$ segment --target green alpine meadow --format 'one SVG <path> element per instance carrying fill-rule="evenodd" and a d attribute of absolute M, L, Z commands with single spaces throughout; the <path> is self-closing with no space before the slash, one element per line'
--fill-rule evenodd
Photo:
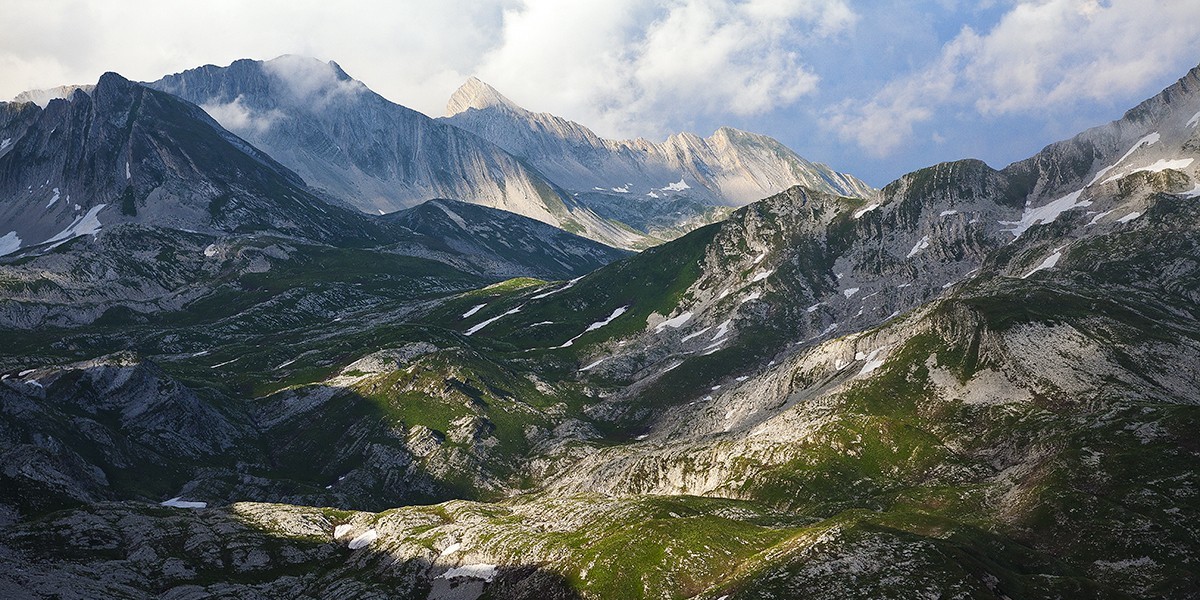
<path fill-rule="evenodd" d="M 1123 115 L 998 169 L 970 157 L 920 168 L 879 187 L 800 156 L 774 138 L 725 126 L 708 138 L 681 133 L 657 142 L 607 139 L 572 120 L 528 110 L 475 77 L 458 89 L 438 119 L 391 102 L 330 62 L 292 55 L 193 68 L 142 84 L 110 71 L 93 83 L 28 93 L 0 106 L 0 595 L 15 599 L 423 599 L 444 600 L 1200 599 L 1200 66 Z"/>

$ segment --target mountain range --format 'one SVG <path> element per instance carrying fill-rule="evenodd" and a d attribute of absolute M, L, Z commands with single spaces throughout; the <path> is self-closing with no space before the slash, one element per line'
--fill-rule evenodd
<path fill-rule="evenodd" d="M 664 235 L 679 235 L 694 220 L 719 216 L 712 206 L 740 205 L 799 183 L 834 181 L 840 194 L 870 194 L 873 190 L 858 180 L 803 160 L 770 138 L 724 129 L 707 143 L 692 135 L 675 136 L 660 148 L 642 141 L 636 149 L 625 143 L 603 141 L 583 127 L 549 115 L 533 115 L 508 101 L 473 77 L 450 99 L 450 106 L 478 110 L 439 121 L 386 100 L 346 74 L 336 63 L 324 63 L 307 57 L 285 56 L 269 61 L 239 60 L 227 67 L 208 66 L 169 76 L 149 85 L 199 104 L 224 126 L 295 170 L 311 185 L 366 212 L 390 212 L 435 197 L 453 198 L 503 209 L 543 221 L 619 247 L 641 246 Z M 688 210 L 664 220 L 653 197 L 621 198 L 626 211 L 605 210 L 605 203 L 585 202 L 601 177 L 636 180 L 611 186 L 653 189 L 661 197 L 682 196 L 688 200 Z M 558 164 L 546 159 L 547 154 L 561 157 Z M 702 193 L 681 193 L 694 186 Z M 585 175 L 590 166 L 598 175 Z"/>
<path fill-rule="evenodd" d="M 0 194 L 0 230 L 11 231 L 0 278 L 0 592 L 9 597 L 634 598 L 1196 598 L 1200 469 L 1200 203 L 1200 67 L 1123 116 L 998 170 L 972 159 L 933 165 L 877 189 L 804 160 L 763 136 L 722 129 L 710 139 L 678 135 L 662 143 L 605 141 L 578 124 L 522 109 L 476 79 L 457 91 L 443 119 L 429 119 L 376 98 L 333 65 L 291 58 L 197 69 L 144 87 L 111 74 L 66 99 L 0 105 Z M 543 182 L 571 216 L 586 214 L 645 240 L 667 230 L 673 238 L 631 255 L 475 198 L 400 200 L 374 216 L 343 193 L 433 193 L 431 189 L 375 184 L 354 151 L 331 150 L 328 168 L 317 156 L 322 142 L 350 148 L 391 129 L 366 113 L 420 121 L 429 138 L 466 140 L 444 165 L 469 154 L 522 167 L 505 175 Z M 328 72 L 357 99 L 298 106 L 245 82 L 293 62 L 318 67 L 312 90 L 330 91 Z M 616 224 L 616 211 L 674 198 L 682 220 Z M 274 108 L 283 113 L 256 137 L 223 110 L 259 115 Z M 396 137 L 378 160 L 403 164 L 407 138 Z"/>

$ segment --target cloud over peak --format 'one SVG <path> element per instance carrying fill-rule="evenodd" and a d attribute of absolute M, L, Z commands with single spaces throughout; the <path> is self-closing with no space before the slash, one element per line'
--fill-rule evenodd
<path fill-rule="evenodd" d="M 803 62 L 802 49 L 815 40 L 840 34 L 853 26 L 857 17 L 844 1 L 788 0 L 753 0 L 739 4 L 709 0 L 678 0 L 650 3 L 622 0 L 563 3 L 552 0 L 528 0 L 504 12 L 501 40 L 485 57 L 478 71 L 489 81 L 501 82 L 507 93 L 548 110 L 595 125 L 603 133 L 615 136 L 658 135 L 679 127 L 672 117 L 720 114 L 753 115 L 789 106 L 816 88 L 819 77 Z"/>

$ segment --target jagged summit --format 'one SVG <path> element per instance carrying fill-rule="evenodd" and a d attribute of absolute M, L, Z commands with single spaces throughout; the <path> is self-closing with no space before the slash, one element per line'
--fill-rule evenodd
<path fill-rule="evenodd" d="M 872 197 L 877 191 L 855 177 L 806 160 L 771 137 L 722 126 L 708 139 L 689 132 L 675 133 L 659 144 L 642 139 L 620 140 L 603 138 L 584 125 L 546 112 L 534 112 L 516 105 L 493 88 L 473 76 L 448 100 L 446 121 L 490 141 L 526 162 L 556 185 L 575 194 L 603 216 L 623 220 L 633 197 L 646 206 L 671 197 L 692 202 L 695 211 L 714 206 L 738 206 L 756 201 L 798 184 L 843 196 Z"/>
<path fill-rule="evenodd" d="M 78 90 L 90 95 L 95 87 L 93 84 L 76 84 L 74 85 L 65 85 L 44 89 L 29 90 L 22 92 L 13 98 L 13 103 L 22 103 L 31 102 L 43 108 L 45 108 L 51 100 L 58 99 L 68 99 Z"/>
<path fill-rule="evenodd" d="M 494 88 L 476 77 L 472 76 L 453 93 L 447 103 L 445 116 L 450 117 L 471 109 L 479 110 L 496 107 L 501 107 L 522 112 L 528 112 L 510 100 Z"/>

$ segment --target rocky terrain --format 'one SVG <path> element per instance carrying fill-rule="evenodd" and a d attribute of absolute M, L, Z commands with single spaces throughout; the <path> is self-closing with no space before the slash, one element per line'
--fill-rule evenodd
<path fill-rule="evenodd" d="M 1200 68 L 1116 120 L 999 170 L 969 159 L 908 173 L 868 199 L 798 185 L 734 211 L 727 218 L 626 258 L 563 249 L 546 231 L 517 236 L 504 218 L 483 224 L 475 206 L 440 200 L 373 223 L 383 231 L 429 231 L 445 243 L 402 252 L 405 241 L 349 244 L 281 234 L 179 233 L 193 255 L 224 253 L 228 272 L 190 266 L 87 279 L 70 276 L 79 261 L 102 264 L 138 224 L 103 229 L 51 250 L 4 259 L 0 282 L 39 273 L 76 297 L 43 283 L 5 286 L 5 344 L 0 350 L 0 506 L 0 590 L 9 597 L 614 598 L 1196 598 L 1200 396 L 1200 164 Z M 136 276 L 164 282 L 128 307 L 81 320 L 57 316 L 34 328 L 24 315 L 50 315 Z M 552 265 L 570 255 L 582 260 L 569 277 L 501 279 L 489 259 Z M 192 295 L 164 291 L 216 280 Z M 588 260 L 610 263 L 582 275 Z"/>
<path fill-rule="evenodd" d="M 546 178 L 601 215 L 621 221 L 641 230 L 670 240 L 698 225 L 719 220 L 728 213 L 713 207 L 741 206 L 795 186 L 851 197 L 873 198 L 878 191 L 855 177 L 806 160 L 770 137 L 725 127 L 706 139 L 690 133 L 674 134 L 660 144 L 644 140 L 605 140 L 583 125 L 546 113 L 535 113 L 522 108 L 479 79 L 471 78 L 454 93 L 447 104 L 445 122 L 483 137 L 536 168 Z"/>
<path fill-rule="evenodd" d="M 344 203 L 370 214 L 384 214 L 411 207 L 431 198 L 451 198 L 517 213 L 620 247 L 636 245 L 642 236 L 622 225 L 599 217 L 506 151 L 469 132 L 435 120 L 383 98 L 344 72 L 337 64 L 299 56 L 283 56 L 270 61 L 239 60 L 227 67 L 206 66 L 171 75 L 147 85 L 196 103 L 227 128 L 299 173 L 308 184 L 335 203 Z"/>

